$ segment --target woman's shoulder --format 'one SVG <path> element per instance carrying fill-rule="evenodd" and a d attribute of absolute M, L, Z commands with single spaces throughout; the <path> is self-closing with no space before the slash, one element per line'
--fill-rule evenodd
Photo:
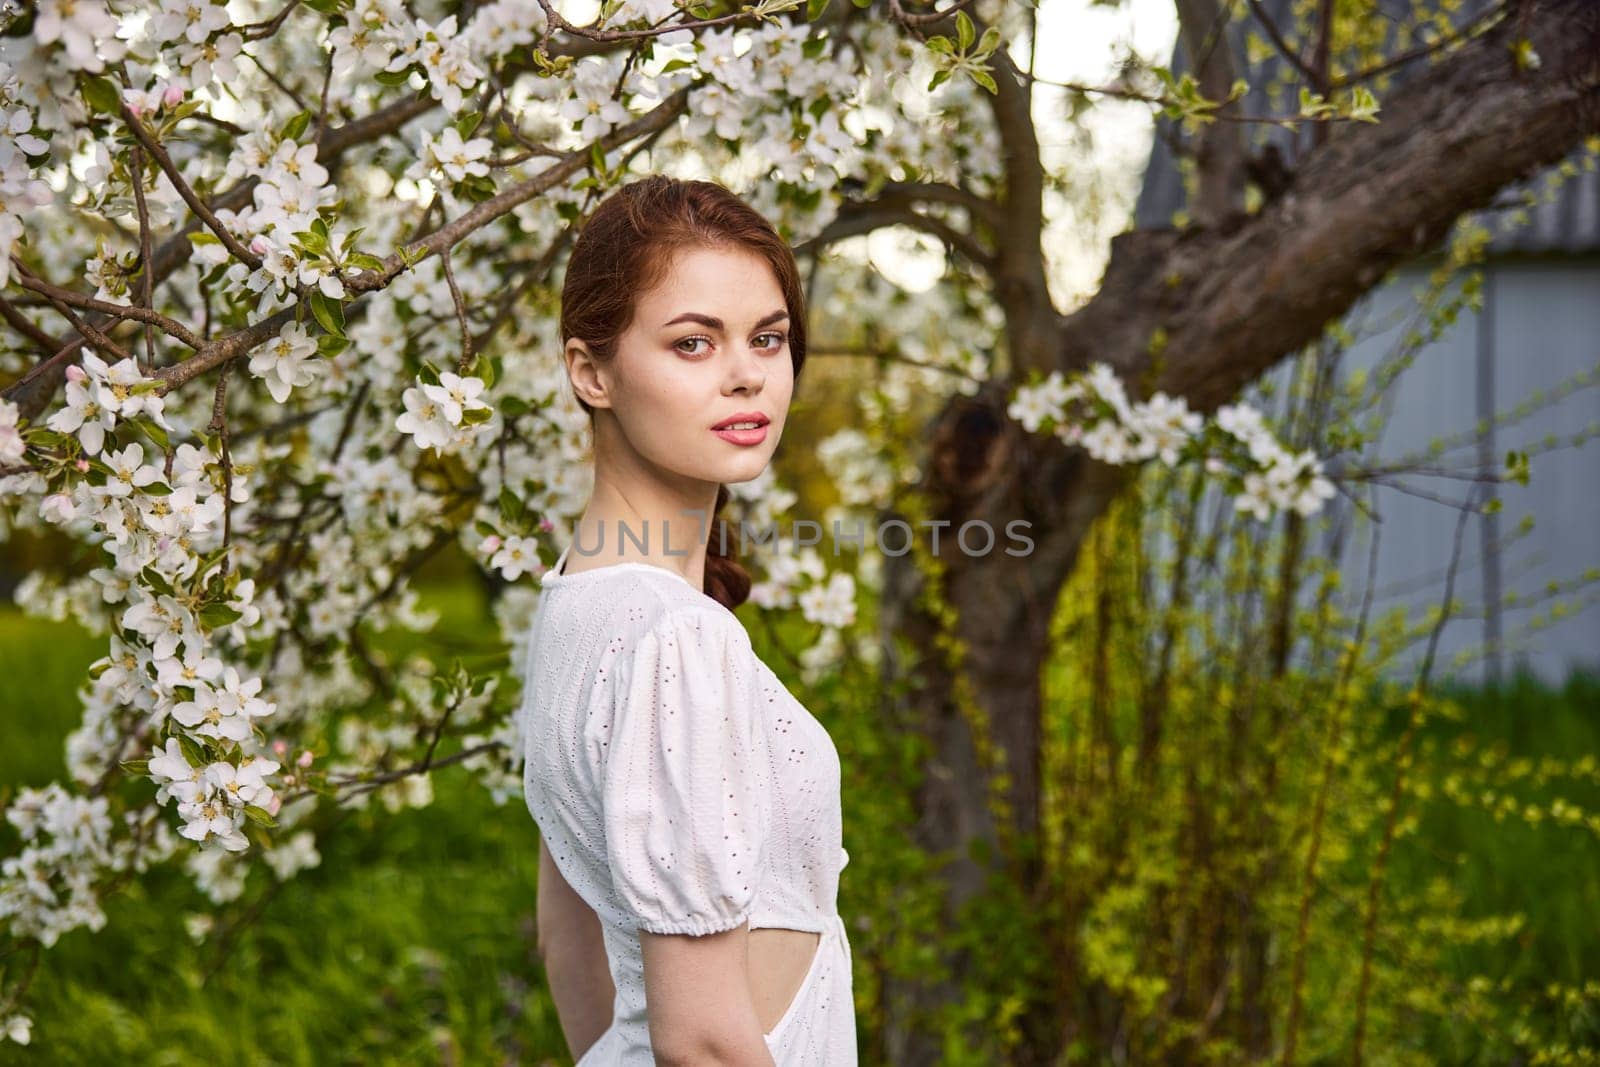
<path fill-rule="evenodd" d="M 568 598 L 564 606 L 590 616 L 600 615 L 603 623 L 599 631 L 625 646 L 634 645 L 653 635 L 659 637 L 671 632 L 704 632 L 722 641 L 728 641 L 744 649 L 750 649 L 749 635 L 736 615 L 715 598 L 695 588 L 679 574 L 651 565 L 603 567 L 579 573 L 586 581 L 573 585 L 562 584 L 546 591 L 547 599 L 551 592 Z"/>
<path fill-rule="evenodd" d="M 668 584 L 650 580 L 648 595 L 643 600 L 641 618 L 643 625 L 640 635 L 653 634 L 658 637 L 691 634 L 711 639 L 714 643 L 730 645 L 742 652 L 750 652 L 751 644 L 743 624 L 731 610 L 711 596 L 694 589 L 685 583 Z"/>

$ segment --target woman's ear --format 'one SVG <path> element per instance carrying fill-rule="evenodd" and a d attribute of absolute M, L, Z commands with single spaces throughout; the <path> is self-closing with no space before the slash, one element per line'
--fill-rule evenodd
<path fill-rule="evenodd" d="M 564 353 L 569 379 L 576 397 L 593 408 L 609 408 L 609 376 L 582 340 L 572 339 L 567 342 Z"/>

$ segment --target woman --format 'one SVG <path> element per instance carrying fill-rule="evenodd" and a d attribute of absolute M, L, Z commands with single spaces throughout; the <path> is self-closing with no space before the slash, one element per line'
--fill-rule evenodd
<path fill-rule="evenodd" d="M 791 250 L 764 218 L 719 184 L 651 176 L 620 188 L 598 206 L 573 248 L 562 291 L 561 327 L 568 377 L 593 429 L 594 489 L 569 545 L 545 575 L 530 641 L 524 709 L 525 795 L 542 835 L 537 908 L 539 939 L 561 1025 L 581 1067 L 626 1064 L 855 1064 L 850 947 L 835 904 L 840 871 L 848 858 L 841 844 L 838 755 L 826 732 L 759 659 L 733 609 L 751 587 L 716 514 L 728 499 L 725 484 L 757 478 L 773 458 L 805 352 L 803 292 Z"/>

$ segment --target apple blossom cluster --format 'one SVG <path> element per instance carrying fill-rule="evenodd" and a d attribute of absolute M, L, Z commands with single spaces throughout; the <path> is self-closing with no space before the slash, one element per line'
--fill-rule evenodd
<path fill-rule="evenodd" d="M 486 177 L 490 171 L 486 160 L 492 152 L 492 141 L 481 136 L 466 141 L 457 126 L 448 126 L 438 133 L 428 130 L 421 131 L 417 160 L 406 172 L 408 177 L 421 178 L 442 174 L 452 183 L 462 182 L 471 177 Z"/>
<path fill-rule="evenodd" d="M 81 926 L 98 931 L 107 921 L 93 886 L 104 872 L 140 871 L 172 854 L 176 843 L 167 827 L 147 810 L 124 813 L 124 837 L 112 837 L 114 821 L 107 798 L 75 796 L 55 782 L 41 789 L 22 788 L 5 812 L 7 821 L 18 831 L 24 848 L 0 863 L 0 917 L 16 935 L 35 938 L 48 948 L 63 934 Z"/>
<path fill-rule="evenodd" d="M 487 74 L 478 61 L 473 35 L 460 32 L 454 13 L 435 24 L 413 16 L 396 0 L 358 0 L 346 18 L 346 24 L 330 33 L 329 42 L 341 75 L 379 71 L 404 77 L 415 68 L 425 80 L 433 97 L 452 113 L 462 110 L 466 96 Z M 528 11 L 517 18 L 511 5 L 495 5 L 501 17 L 510 16 L 510 26 L 525 26 L 525 36 L 511 30 L 496 41 L 506 47 L 531 41 L 535 26 L 529 19 L 530 12 L 538 12 L 537 25 L 543 26 L 542 10 L 535 5 L 518 5 Z"/>
<path fill-rule="evenodd" d="M 257 721 L 272 714 L 275 705 L 259 696 L 263 681 L 224 661 L 216 632 L 257 619 L 251 579 L 227 581 L 209 570 L 227 550 L 214 551 L 227 503 L 210 457 L 192 444 L 179 444 L 162 463 L 147 462 L 145 446 L 135 439 L 118 448 L 108 447 L 108 437 L 122 424 L 143 426 L 146 434 L 175 429 L 164 417 L 164 404 L 131 358 L 111 365 L 87 351 L 67 373 L 66 403 L 46 421 L 50 436 L 37 436 L 38 443 L 78 452 L 78 459 L 53 461 L 62 486 L 39 501 L 41 519 L 98 537 L 110 564 L 90 572 L 108 596 L 127 603 L 116 622 L 112 656 L 97 671 L 96 686 L 116 696 L 99 706 L 141 710 L 144 721 L 131 723 L 131 732 L 166 732 L 165 746 L 149 763 L 147 772 L 160 786 L 156 801 L 176 800 L 183 836 L 209 846 L 237 850 L 248 847 L 241 828 L 252 806 L 264 811 L 274 800 L 265 779 L 278 765 L 253 756 Z M 0 489 L 47 489 L 46 473 L 39 469 L 0 481 Z M 86 713 L 86 723 L 97 734 L 117 732 L 110 720 Z M 232 481 L 232 500 L 249 500 L 243 475 Z M 108 750 L 116 759 L 121 743 L 113 743 Z"/>
<path fill-rule="evenodd" d="M 284 325 L 275 339 L 257 349 L 247 363 L 250 373 L 263 380 L 272 398 L 279 403 L 285 403 L 293 389 L 310 385 L 329 365 L 319 358 L 318 342 L 301 322 L 289 322 Z"/>
<path fill-rule="evenodd" d="M 16 99 L 16 78 L 9 63 L 0 62 L 0 286 L 4 286 L 10 278 L 12 252 L 23 233 L 23 214 L 50 204 L 53 196 L 50 186 L 36 175 L 31 159 L 43 156 L 48 152 L 49 143 L 35 133 L 36 117 L 31 109 Z"/>
<path fill-rule="evenodd" d="M 81 365 L 70 366 L 65 373 L 65 403 L 52 414 L 45 424 L 58 433 L 75 435 L 84 452 L 90 455 L 101 455 L 106 435 L 119 421 L 146 415 L 165 431 L 173 430 L 163 415 L 164 400 L 147 389 L 136 390 L 141 383 L 150 384 L 132 359 L 122 360 L 111 366 L 90 351 L 81 355 Z M 135 442 L 136 452 L 124 451 L 120 459 L 110 458 L 118 479 L 107 483 L 106 493 L 124 498 L 135 488 L 141 488 L 158 480 L 159 472 L 129 469 L 129 459 L 136 467 L 144 452 Z M 187 496 L 172 502 L 192 507 L 194 500 Z"/>
<path fill-rule="evenodd" d="M 186 823 L 179 832 L 188 839 L 203 842 L 213 838 L 227 851 L 244 851 L 249 843 L 241 828 L 251 808 L 270 815 L 279 802 L 265 778 L 280 767 L 274 760 L 245 755 L 237 764 L 218 760 L 192 765 L 177 738 L 169 738 L 162 749 L 147 762 L 150 775 L 159 784 L 158 801 L 176 799 L 178 811 Z M 212 715 L 225 724 L 230 720 L 248 730 L 246 716 L 225 717 L 213 711 Z M 250 735 L 234 736 L 218 732 L 212 736 L 229 736 L 234 740 L 244 740 Z M 207 726 L 218 729 L 209 721 L 202 724 L 202 733 Z"/>
<path fill-rule="evenodd" d="M 487 385 L 481 378 L 447 372 L 431 373 L 431 367 L 402 396 L 406 411 L 395 420 L 395 429 L 411 437 L 419 449 L 431 448 L 437 456 L 468 447 L 494 416 L 492 407 L 480 398 Z"/>
<path fill-rule="evenodd" d="M 1130 401 L 1122 383 L 1107 364 L 1099 362 L 1070 380 L 1058 371 L 1016 388 L 1006 412 L 1029 432 L 1053 432 L 1061 441 L 1082 446 L 1093 458 L 1109 464 L 1131 464 L 1157 457 L 1168 467 L 1203 454 L 1209 473 L 1221 473 L 1231 467 L 1240 471 L 1234 502 L 1239 511 L 1263 520 L 1289 507 L 1305 517 L 1316 513 L 1336 489 L 1322 474 L 1321 461 L 1311 452 L 1294 453 L 1284 448 L 1265 424 L 1260 413 L 1246 404 L 1221 406 L 1214 421 L 1217 433 L 1207 436 L 1202 416 L 1188 410 L 1186 401 L 1157 392 L 1147 401 Z"/>
<path fill-rule="evenodd" d="M 329 171 L 317 161 L 317 145 L 300 143 L 282 132 L 258 130 L 244 137 L 240 149 L 229 161 L 228 176 L 258 178 L 252 192 L 253 206 L 237 212 L 220 209 L 215 213 L 231 235 L 245 242 L 261 264 L 255 268 L 234 258 L 221 240 L 206 232 L 192 237 L 199 262 L 211 266 L 226 264 L 226 280 L 236 288 L 260 295 L 255 310 L 262 315 L 288 304 L 300 286 L 313 286 L 323 297 L 337 301 L 347 296 L 341 272 L 357 263 L 356 232 L 343 225 L 329 229 L 321 214 L 332 207 L 339 193 L 329 182 Z"/>
<path fill-rule="evenodd" d="M 0 467 L 11 466 L 21 460 L 25 453 L 26 445 L 19 428 L 19 408 L 13 403 L 0 397 Z"/>

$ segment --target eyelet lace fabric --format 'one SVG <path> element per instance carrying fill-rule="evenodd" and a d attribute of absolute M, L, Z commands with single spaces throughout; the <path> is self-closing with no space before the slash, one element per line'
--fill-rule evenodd
<path fill-rule="evenodd" d="M 600 917 L 615 994 L 612 1025 L 578 1062 L 578 1067 L 652 1064 L 639 932 L 706 934 L 738 926 L 787 928 L 821 933 L 811 966 L 788 1009 L 765 1039 L 778 1065 L 854 1065 L 857 1060 L 849 941 L 836 905 L 840 873 L 849 858 L 842 845 L 839 756 L 827 732 L 757 655 L 735 614 L 674 572 L 651 564 L 627 561 L 562 575 L 569 548 L 541 578 L 540 599 L 524 655 L 524 699 L 519 715 L 524 751 L 524 791 L 528 806 L 562 875 Z"/>

